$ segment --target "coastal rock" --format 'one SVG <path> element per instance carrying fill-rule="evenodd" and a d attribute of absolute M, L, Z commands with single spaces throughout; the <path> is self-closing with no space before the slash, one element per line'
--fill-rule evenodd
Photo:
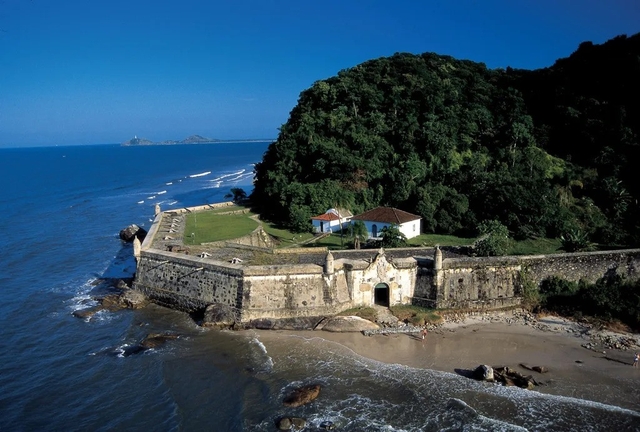
<path fill-rule="evenodd" d="M 537 384 L 531 375 L 525 376 L 514 370 L 508 367 L 493 367 L 494 377 L 496 381 L 506 386 L 517 386 L 521 388 L 529 389 L 533 389 Z"/>
<path fill-rule="evenodd" d="M 131 289 L 126 289 L 120 296 L 120 301 L 126 308 L 131 309 L 140 309 L 146 306 L 149 302 L 148 298 L 141 292 L 137 290 Z"/>
<path fill-rule="evenodd" d="M 219 329 L 233 328 L 236 323 L 236 313 L 235 309 L 228 305 L 219 303 L 215 303 L 207 306 L 205 310 L 203 319 L 202 326 L 208 327 L 221 328 Z"/>
<path fill-rule="evenodd" d="M 281 417 L 276 423 L 279 430 L 299 430 L 303 429 L 306 425 L 306 420 L 302 418 L 296 417 Z"/>
<path fill-rule="evenodd" d="M 75 310 L 72 314 L 74 317 L 87 320 L 94 316 L 99 311 L 105 309 L 100 305 L 85 309 L 83 309 Z"/>
<path fill-rule="evenodd" d="M 322 328 L 322 330 L 333 332 L 360 332 L 368 330 L 373 330 L 381 328 L 377 324 L 357 316 L 334 316 L 336 317 L 329 318 Z"/>
<path fill-rule="evenodd" d="M 253 320 L 246 324 L 244 328 L 252 328 L 264 330 L 310 330 L 315 329 L 324 318 L 325 317 L 294 317 L 290 318 L 274 319 L 266 318 Z"/>
<path fill-rule="evenodd" d="M 120 294 L 110 294 L 105 296 L 99 300 L 102 307 L 112 312 L 118 311 L 126 308 L 126 305 L 122 301 Z"/>
<path fill-rule="evenodd" d="M 143 241 L 147 233 L 147 231 L 140 227 L 134 224 L 132 224 L 125 228 L 120 231 L 119 234 L 120 239 L 128 243 L 132 242 L 136 236 L 141 243 Z"/>
<path fill-rule="evenodd" d="M 336 428 L 335 424 L 331 421 L 330 421 L 326 420 L 328 421 L 324 421 L 320 424 L 320 428 L 326 430 L 333 430 Z"/>
<path fill-rule="evenodd" d="M 485 365 L 479 365 L 474 371 L 473 375 L 475 379 L 484 381 L 488 381 L 493 382 L 494 380 L 494 376 L 493 369 L 491 366 Z"/>
<path fill-rule="evenodd" d="M 543 366 L 534 366 L 532 367 L 522 363 L 520 363 L 520 367 L 521 367 L 525 369 L 537 372 L 542 374 L 548 372 L 548 368 L 547 368 Z"/>
<path fill-rule="evenodd" d="M 283 403 L 285 406 L 294 407 L 302 406 L 311 402 L 317 398 L 320 392 L 321 386 L 319 385 L 310 385 L 298 388 L 284 398 Z"/>
<path fill-rule="evenodd" d="M 178 338 L 178 335 L 165 333 L 166 334 L 151 333 L 142 340 L 139 345 L 144 349 L 151 349 L 159 347 L 165 344 L 169 340 L 173 340 Z"/>

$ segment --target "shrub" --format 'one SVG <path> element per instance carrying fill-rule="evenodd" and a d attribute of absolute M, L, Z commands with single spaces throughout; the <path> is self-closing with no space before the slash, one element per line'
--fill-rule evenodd
<path fill-rule="evenodd" d="M 582 231 L 578 229 L 574 229 L 562 235 L 560 238 L 563 250 L 567 252 L 575 252 L 588 251 L 593 249 L 593 244 L 589 241 L 589 237 L 587 233 Z"/>
<path fill-rule="evenodd" d="M 511 240 L 509 238 L 509 232 L 506 226 L 496 220 L 485 220 L 477 227 L 480 237 L 474 244 L 476 254 L 480 256 L 502 256 L 506 254 L 511 244 Z"/>

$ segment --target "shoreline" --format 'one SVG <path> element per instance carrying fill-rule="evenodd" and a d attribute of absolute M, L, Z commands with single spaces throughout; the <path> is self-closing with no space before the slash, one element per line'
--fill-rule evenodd
<path fill-rule="evenodd" d="M 399 333 L 365 336 L 359 332 L 339 333 L 320 331 L 256 330 L 260 335 L 292 335 L 311 340 L 317 338 L 344 346 L 360 356 L 387 364 L 398 364 L 414 368 L 440 371 L 464 376 L 483 363 L 493 367 L 507 366 L 525 375 L 532 375 L 540 385 L 531 390 L 546 394 L 578 398 L 620 407 L 640 412 L 640 367 L 631 367 L 634 353 L 640 351 L 640 334 L 625 334 L 594 330 L 563 318 L 552 316 L 541 317 L 533 322 L 529 319 L 503 313 L 495 313 L 447 322 L 429 331 L 425 341 L 416 333 Z M 626 350 L 603 348 L 597 340 L 635 340 L 631 348 Z M 545 374 L 524 369 L 521 364 L 529 366 L 543 366 L 549 370 Z"/>

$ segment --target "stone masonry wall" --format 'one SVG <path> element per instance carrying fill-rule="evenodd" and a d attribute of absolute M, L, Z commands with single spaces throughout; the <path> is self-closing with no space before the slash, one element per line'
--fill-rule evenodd
<path fill-rule="evenodd" d="M 222 303 L 238 308 L 242 306 L 243 281 L 242 270 L 240 266 L 225 263 L 217 264 L 215 262 L 194 258 L 179 254 L 154 250 L 142 252 L 138 265 L 134 287 L 158 303 L 186 311 L 193 311 L 203 309 L 209 304 L 216 303 Z"/>
<path fill-rule="evenodd" d="M 495 308 L 520 304 L 522 284 L 522 277 L 527 277 L 538 285 L 547 278 L 554 276 L 573 281 L 585 280 L 592 283 L 608 275 L 619 274 L 633 280 L 640 279 L 640 249 L 629 250 L 529 256 L 459 258 L 445 259 L 441 271 L 442 283 L 436 287 L 435 298 L 438 308 Z M 418 282 L 416 291 L 425 292 L 427 284 Z M 425 269 L 418 274 L 428 278 L 429 271 Z"/>
<path fill-rule="evenodd" d="M 310 316 L 332 315 L 349 308 L 352 304 L 344 277 L 344 272 L 338 271 L 330 275 L 325 275 L 322 268 L 316 265 L 284 265 L 280 266 L 269 266 L 251 267 L 245 271 L 242 322 L 260 318 L 284 318 Z"/>

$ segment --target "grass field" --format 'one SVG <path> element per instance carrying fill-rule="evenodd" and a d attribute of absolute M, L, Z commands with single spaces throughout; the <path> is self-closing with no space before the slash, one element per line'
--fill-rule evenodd
<path fill-rule="evenodd" d="M 247 207 L 233 205 L 226 207 L 187 214 L 184 241 L 185 245 L 193 245 L 210 242 L 229 240 L 250 234 L 261 222 L 264 230 L 278 241 L 278 248 L 302 246 L 307 247 L 326 247 L 332 250 L 348 249 L 352 247 L 352 241 L 345 236 L 341 238 L 340 233 L 335 233 L 314 242 L 307 242 L 315 236 L 310 233 L 294 233 L 276 224 L 256 221 L 255 214 L 249 211 L 243 214 L 222 214 L 240 210 L 250 210 Z M 541 238 L 514 242 L 507 254 L 512 255 L 526 255 L 560 253 L 560 239 L 549 239 Z M 437 245 L 442 246 L 464 246 L 473 244 L 475 238 L 466 238 L 449 235 L 429 234 L 422 234 L 409 240 L 409 246 L 416 246 L 432 247 Z"/>
<path fill-rule="evenodd" d="M 249 234 L 259 226 L 258 222 L 250 218 L 251 213 L 228 215 L 220 215 L 213 212 L 204 211 L 195 213 L 188 214 L 186 220 L 184 239 L 185 245 L 192 245 L 211 242 L 228 240 L 244 236 Z"/>

